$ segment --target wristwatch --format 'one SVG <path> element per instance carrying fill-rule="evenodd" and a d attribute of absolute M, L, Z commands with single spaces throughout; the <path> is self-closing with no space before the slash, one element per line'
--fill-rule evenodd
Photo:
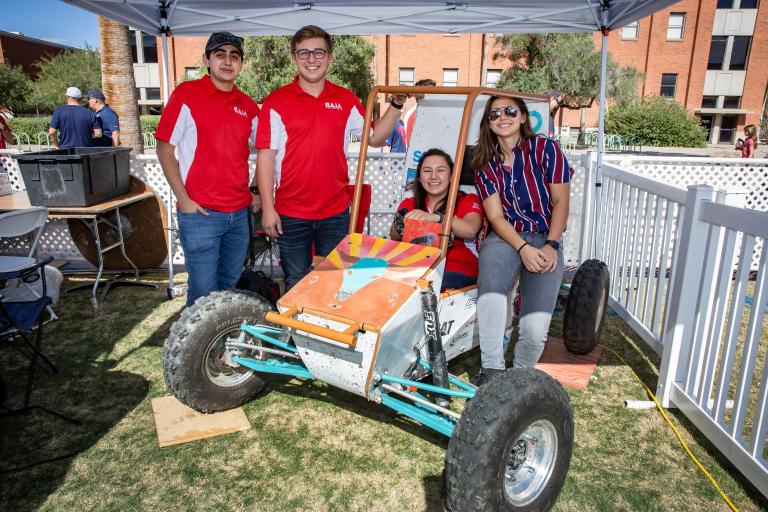
<path fill-rule="evenodd" d="M 401 111 L 404 106 L 404 103 L 397 103 L 393 96 L 389 103 L 390 103 L 391 106 Z"/>
<path fill-rule="evenodd" d="M 254 195 L 259 195 L 259 190 L 257 185 L 250 185 L 249 187 L 249 191 Z"/>
<path fill-rule="evenodd" d="M 560 243 L 554 240 L 547 240 L 543 243 L 546 245 L 550 245 L 549 246 L 556 250 L 558 250 L 560 246 Z"/>

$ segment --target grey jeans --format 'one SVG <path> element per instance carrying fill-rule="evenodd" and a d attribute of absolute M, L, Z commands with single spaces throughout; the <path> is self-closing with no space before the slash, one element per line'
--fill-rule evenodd
<path fill-rule="evenodd" d="M 544 273 L 532 273 L 526 270 L 518 253 L 504 240 L 493 232 L 483 243 L 480 249 L 479 265 L 477 314 L 481 349 L 481 364 L 482 368 L 505 369 L 503 339 L 508 313 L 508 295 L 518 277 L 520 278 L 521 309 L 519 324 L 519 338 L 515 347 L 513 367 L 534 367 L 543 351 L 562 279 L 564 263 L 562 249 L 558 250 L 558 261 L 555 271 Z M 543 246 L 546 236 L 542 233 L 520 233 L 521 238 L 538 249 Z"/>

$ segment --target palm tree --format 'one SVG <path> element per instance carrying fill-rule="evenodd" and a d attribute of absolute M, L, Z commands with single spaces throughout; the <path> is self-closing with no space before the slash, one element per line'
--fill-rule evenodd
<path fill-rule="evenodd" d="M 143 139 L 140 127 L 139 114 L 128 29 L 127 26 L 105 17 L 99 16 L 98 21 L 100 37 L 101 70 L 103 91 L 111 107 L 115 110 L 119 117 L 120 127 L 120 139 L 123 146 L 131 147 L 135 153 L 144 153 Z"/>

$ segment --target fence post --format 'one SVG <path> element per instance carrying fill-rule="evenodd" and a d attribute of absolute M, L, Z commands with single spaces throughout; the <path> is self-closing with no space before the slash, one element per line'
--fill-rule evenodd
<path fill-rule="evenodd" d="M 580 231 L 579 254 L 579 265 L 592 256 L 593 233 L 595 224 L 595 202 L 600 200 L 594 186 L 594 171 L 592 164 L 591 152 L 588 152 L 580 157 L 581 168 L 585 169 L 584 184 L 584 192 L 582 204 L 582 215 Z"/>
<path fill-rule="evenodd" d="M 663 407 L 670 407 L 670 397 L 672 385 L 677 379 L 681 364 L 687 360 L 696 312 L 695 307 L 698 297 L 708 236 L 709 225 L 699 220 L 702 202 L 715 200 L 715 193 L 712 187 L 707 185 L 689 185 L 688 189 L 683 220 L 678 237 L 678 258 L 673 262 L 674 280 L 668 297 L 666 322 L 662 338 L 663 351 L 657 393 Z"/>

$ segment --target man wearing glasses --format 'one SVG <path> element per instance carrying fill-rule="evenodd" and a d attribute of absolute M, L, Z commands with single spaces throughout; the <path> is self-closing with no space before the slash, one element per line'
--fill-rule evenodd
<path fill-rule="evenodd" d="M 210 73 L 199 79 L 182 83 L 175 89 L 163 111 L 156 133 L 158 158 L 168 181 L 177 199 L 177 218 L 180 242 L 184 251 L 188 282 L 187 305 L 215 290 L 234 288 L 241 273 L 249 241 L 248 208 L 259 209 L 259 198 L 249 190 L 248 159 L 251 144 L 254 140 L 259 108 L 250 97 L 238 90 L 234 83 L 243 66 L 242 39 L 227 32 L 211 34 L 205 48 L 204 61 Z"/>
<path fill-rule="evenodd" d="M 364 113 L 362 104 L 353 92 L 326 80 L 329 67 L 333 60 L 332 39 L 326 31 L 316 26 L 305 26 L 295 33 L 291 41 L 292 60 L 297 69 L 297 75 L 291 83 L 272 92 L 263 102 L 255 144 L 259 150 L 257 171 L 263 211 L 262 224 L 267 235 L 277 238 L 287 291 L 310 270 L 313 243 L 317 255 L 326 256 L 348 233 L 350 201 L 346 189 L 349 183 L 346 150 L 351 134 L 359 135 L 363 129 Z M 398 119 L 407 95 L 396 95 L 391 102 L 391 106 L 375 124 L 369 144 L 374 147 L 382 147 Z"/>

